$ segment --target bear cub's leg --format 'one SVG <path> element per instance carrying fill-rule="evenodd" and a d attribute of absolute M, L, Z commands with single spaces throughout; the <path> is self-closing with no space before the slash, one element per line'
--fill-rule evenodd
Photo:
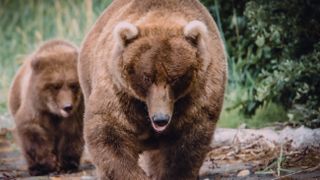
<path fill-rule="evenodd" d="M 79 137 L 73 137 L 76 135 L 64 134 L 64 135 L 60 141 L 59 148 L 58 146 L 59 151 L 59 155 L 60 171 L 65 172 L 72 172 L 77 171 L 80 163 L 80 159 L 82 154 L 83 148 L 83 141 L 80 136 L 79 134 Z"/>
<path fill-rule="evenodd" d="M 22 152 L 27 160 L 29 174 L 32 176 L 44 175 L 56 171 L 58 165 L 57 161 L 57 157 L 55 153 L 54 142 L 54 138 L 49 136 L 43 128 L 35 124 L 30 125 L 25 125 L 21 127 L 17 127 L 22 145 Z"/>

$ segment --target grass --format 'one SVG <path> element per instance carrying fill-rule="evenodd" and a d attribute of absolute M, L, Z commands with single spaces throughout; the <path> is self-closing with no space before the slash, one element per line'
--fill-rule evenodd
<path fill-rule="evenodd" d="M 7 112 L 6 106 L 9 87 L 12 79 L 16 71 L 21 64 L 25 56 L 32 52 L 40 44 L 49 39 L 55 38 L 66 39 L 72 41 L 79 46 L 84 36 L 99 15 L 112 0 L 48 0 L 44 1 L 40 0 L 11 0 L 0 0 L 0 25 L 1 29 L 0 38 L 0 63 L 0 114 Z M 224 110 L 222 114 L 219 126 L 224 127 L 237 127 L 244 122 L 250 127 L 261 127 L 273 121 L 284 120 L 286 116 L 283 109 L 277 105 L 271 104 L 259 109 L 257 114 L 251 118 L 245 117 L 239 113 L 239 109 L 234 109 L 230 111 Z M 232 105 L 241 95 L 244 92 L 242 88 L 234 88 L 237 90 L 230 92 L 233 87 L 227 91 L 225 107 Z M 231 67 L 230 76 L 234 82 L 239 74 Z"/>
<path fill-rule="evenodd" d="M 287 113 L 283 107 L 279 105 L 273 103 L 267 104 L 263 106 L 256 111 L 256 114 L 250 117 L 248 116 L 244 116 L 240 111 L 240 106 L 233 109 L 229 107 L 231 107 L 242 99 L 246 99 L 246 92 L 244 88 L 236 88 L 231 91 L 233 87 L 229 86 L 225 97 L 225 101 L 223 110 L 218 123 L 218 127 L 232 128 L 236 128 L 243 124 L 244 124 L 249 128 L 260 128 L 264 127 L 269 126 L 276 122 L 285 122 L 288 120 Z"/>

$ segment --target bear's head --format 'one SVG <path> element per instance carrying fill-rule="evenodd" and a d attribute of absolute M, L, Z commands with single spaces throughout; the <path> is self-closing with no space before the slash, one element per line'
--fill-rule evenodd
<path fill-rule="evenodd" d="M 78 50 L 74 47 L 68 44 L 54 43 L 45 47 L 40 48 L 37 53 L 34 54 L 31 61 L 32 75 L 31 83 L 32 85 L 33 102 L 37 103 L 33 105 L 42 111 L 66 118 L 72 115 L 79 107 L 82 100 L 82 95 L 79 83 L 77 71 L 77 66 Z"/>
<path fill-rule="evenodd" d="M 207 28 L 205 24 L 199 21 L 192 21 L 182 26 L 170 26 L 166 27 L 162 26 L 136 26 L 127 22 L 121 22 L 114 27 L 113 34 L 116 44 L 113 54 L 114 58 L 109 65 L 117 85 L 126 90 L 129 94 L 142 101 L 147 105 L 148 113 L 154 130 L 158 132 L 162 132 L 168 127 L 173 115 L 175 104 L 179 99 L 186 96 L 192 92 L 200 84 L 199 74 L 206 71 L 209 62 L 206 44 Z"/>

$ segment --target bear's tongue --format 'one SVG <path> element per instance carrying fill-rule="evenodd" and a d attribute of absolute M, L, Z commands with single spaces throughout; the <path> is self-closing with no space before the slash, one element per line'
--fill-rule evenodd
<path fill-rule="evenodd" d="M 70 114 L 67 112 L 63 110 L 60 110 L 60 112 L 62 116 L 62 117 L 67 118 Z"/>

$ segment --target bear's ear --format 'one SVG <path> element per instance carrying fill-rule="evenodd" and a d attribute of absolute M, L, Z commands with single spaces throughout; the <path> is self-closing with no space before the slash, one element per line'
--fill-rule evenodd
<path fill-rule="evenodd" d="M 42 57 L 33 57 L 31 61 L 31 66 L 33 71 L 37 73 L 41 71 L 44 67 L 46 62 L 45 61 L 40 58 Z"/>
<path fill-rule="evenodd" d="M 200 40 L 205 38 L 206 37 L 208 32 L 207 27 L 203 22 L 196 20 L 190 22 L 184 27 L 183 31 L 184 35 L 188 41 L 190 41 L 193 45 L 198 46 L 200 42 Z"/>
<path fill-rule="evenodd" d="M 118 23 L 115 27 L 113 31 L 113 35 L 116 41 L 116 43 L 122 47 L 126 47 L 131 40 L 137 37 L 139 32 L 137 27 L 134 25 L 130 23 L 126 22 L 123 21 L 123 22 Z"/>

